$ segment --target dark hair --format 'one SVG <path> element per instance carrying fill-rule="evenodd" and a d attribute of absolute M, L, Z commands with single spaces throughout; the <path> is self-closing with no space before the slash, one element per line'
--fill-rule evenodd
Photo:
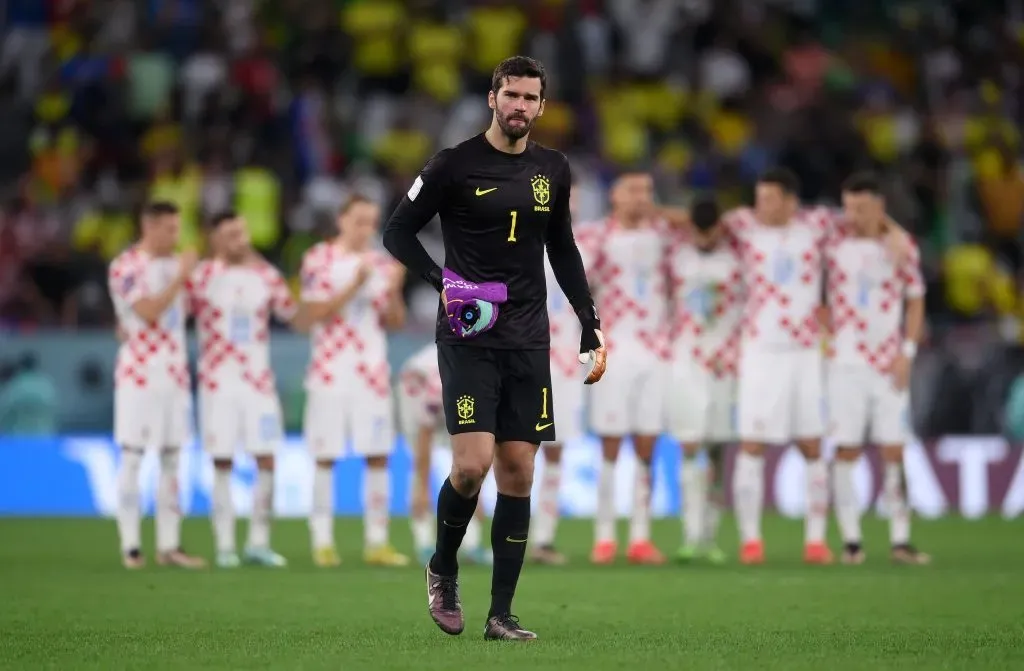
<path fill-rule="evenodd" d="M 518 78 L 523 77 L 540 79 L 541 85 L 541 96 L 543 100 L 546 89 L 547 80 L 544 66 L 536 59 L 525 56 L 513 56 L 502 61 L 495 69 L 492 78 L 491 89 L 496 95 L 509 78 Z"/>
<path fill-rule="evenodd" d="M 796 174 L 792 171 L 786 168 L 776 167 L 766 171 L 759 176 L 757 182 L 761 184 L 777 185 L 786 195 L 798 195 L 800 188 L 800 181 Z"/>
<path fill-rule="evenodd" d="M 209 226 L 210 230 L 217 230 L 222 225 L 227 222 L 237 218 L 238 216 L 237 212 L 229 209 L 217 212 L 209 219 Z"/>
<path fill-rule="evenodd" d="M 713 198 L 705 197 L 696 201 L 691 209 L 691 218 L 695 227 L 701 231 L 707 231 L 713 228 L 718 223 L 720 216 L 720 209 L 717 202 Z"/>
<path fill-rule="evenodd" d="M 162 200 L 148 202 L 143 208 L 141 213 L 143 218 L 154 218 L 158 217 L 178 214 L 180 210 L 176 204 L 170 201 Z"/>
<path fill-rule="evenodd" d="M 843 192 L 858 193 L 867 193 L 878 196 L 881 195 L 881 181 L 875 173 L 866 171 L 855 173 L 847 178 L 842 187 Z"/>

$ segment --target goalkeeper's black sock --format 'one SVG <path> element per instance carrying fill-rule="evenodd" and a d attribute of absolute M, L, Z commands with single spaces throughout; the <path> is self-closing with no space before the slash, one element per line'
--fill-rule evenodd
<path fill-rule="evenodd" d="M 456 575 L 458 571 L 457 555 L 466 532 L 467 526 L 477 508 L 478 493 L 468 499 L 455 490 L 450 481 L 446 477 L 438 496 L 436 522 L 436 543 L 435 552 L 430 563 L 430 570 L 437 575 L 448 576 Z"/>
<path fill-rule="evenodd" d="M 492 522 L 491 539 L 494 560 L 492 576 L 491 605 L 488 617 L 510 613 L 514 595 L 525 557 L 531 513 L 531 497 L 515 497 L 498 493 Z"/>

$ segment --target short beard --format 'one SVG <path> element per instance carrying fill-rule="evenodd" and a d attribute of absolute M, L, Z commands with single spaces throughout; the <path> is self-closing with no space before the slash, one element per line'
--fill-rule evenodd
<path fill-rule="evenodd" d="M 498 114 L 498 120 L 499 126 L 506 137 L 514 141 L 521 139 L 529 134 L 532 127 L 532 122 L 524 119 L 524 125 L 520 127 L 516 126 L 511 126 L 508 119 L 503 118 Z"/>

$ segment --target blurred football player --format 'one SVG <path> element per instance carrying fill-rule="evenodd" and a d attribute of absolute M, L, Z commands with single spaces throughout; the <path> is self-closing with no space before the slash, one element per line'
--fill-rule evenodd
<path fill-rule="evenodd" d="M 305 440 L 316 462 L 313 487 L 313 508 L 309 523 L 315 563 L 323 567 L 339 564 L 334 537 L 334 462 L 342 456 L 349 440 L 355 452 L 367 460 L 363 480 L 364 560 L 373 565 L 406 566 L 410 559 L 394 549 L 389 540 L 390 477 L 387 463 L 395 442 L 386 330 L 398 328 L 405 322 L 405 307 L 401 293 L 405 270 L 384 253 L 372 248 L 379 226 L 380 208 L 366 197 L 354 194 L 340 210 L 337 219 L 338 236 L 309 249 L 302 261 L 302 300 L 312 321 L 312 355 L 305 382 L 308 394 L 304 423 Z"/>
<path fill-rule="evenodd" d="M 199 347 L 200 433 L 202 445 L 214 462 L 212 518 L 218 568 L 235 568 L 242 562 L 273 567 L 286 566 L 286 559 L 271 549 L 271 526 L 274 483 L 274 457 L 283 440 L 283 419 L 271 364 L 269 348 L 271 315 L 288 324 L 298 319 L 298 307 L 280 273 L 253 249 L 244 219 L 230 210 L 215 215 L 210 223 L 210 244 L 215 256 L 200 263 L 189 283 L 189 295 L 195 316 Z M 232 492 L 232 473 L 235 454 L 240 448 L 255 458 L 257 467 L 246 547 L 240 559 L 236 549 L 236 523 Z"/>
<path fill-rule="evenodd" d="M 630 562 L 644 564 L 664 563 L 664 557 L 650 540 L 651 463 L 656 440 L 664 429 L 664 393 L 667 380 L 669 316 L 667 264 L 669 230 L 654 205 L 652 176 L 644 173 L 628 173 L 620 176 L 611 189 L 611 214 L 599 224 L 582 227 L 577 234 L 602 321 L 607 352 L 615 352 L 616 364 L 608 369 L 605 384 L 592 387 L 590 402 L 590 427 L 601 439 L 602 461 L 599 476 L 593 562 L 603 564 L 614 562 L 617 552 L 615 494 L 614 488 L 615 468 L 623 438 L 631 437 L 637 460 L 627 557 Z"/>
<path fill-rule="evenodd" d="M 692 230 L 683 232 L 671 252 L 669 268 L 672 283 L 673 309 L 671 386 L 667 394 L 667 417 L 670 434 L 682 444 L 683 460 L 680 477 L 683 502 L 683 544 L 676 557 L 683 562 L 702 556 L 718 564 L 725 558 L 717 544 L 718 523 L 724 502 L 722 460 L 724 445 L 735 440 L 735 397 L 739 334 L 744 294 L 738 253 L 726 238 L 718 206 L 713 200 L 701 200 L 691 210 Z M 706 448 L 710 463 L 706 474 L 698 462 L 699 452 Z"/>
<path fill-rule="evenodd" d="M 169 202 L 154 202 L 145 207 L 141 216 L 141 237 L 138 243 L 115 258 L 109 267 L 108 282 L 117 318 L 119 346 L 115 371 L 114 440 L 122 448 L 119 473 L 117 522 L 124 566 L 133 569 L 144 566 L 140 535 L 141 509 L 139 476 L 145 448 L 156 447 L 160 450 L 160 475 L 156 505 L 157 563 L 193 568 L 206 565 L 202 559 L 188 555 L 180 549 L 180 516 L 178 478 L 179 455 L 190 426 L 189 378 L 185 334 L 186 309 L 185 284 L 198 260 L 194 251 L 175 254 L 181 228 L 178 208 Z"/>
<path fill-rule="evenodd" d="M 437 434 L 445 428 L 440 373 L 436 345 L 431 342 L 413 355 L 402 367 L 397 395 L 400 423 L 407 442 L 413 453 L 414 471 L 410 519 L 415 549 L 421 564 L 428 562 L 435 549 L 435 520 L 431 512 L 432 506 L 430 479 L 432 450 Z M 482 506 L 478 504 L 476 515 L 468 522 L 465 539 L 460 549 L 467 563 L 489 564 L 493 558 L 483 544 L 482 523 L 484 516 Z"/>
<path fill-rule="evenodd" d="M 855 565 L 865 561 L 861 531 L 861 510 L 854 482 L 855 468 L 866 442 L 880 448 L 884 468 L 882 495 L 890 526 L 891 559 L 897 563 L 922 564 L 931 558 L 910 543 L 910 516 L 903 470 L 903 447 L 909 431 L 909 383 L 911 368 L 924 327 L 924 289 L 916 246 L 906 257 L 895 262 L 883 242 L 888 217 L 879 179 L 868 172 L 851 176 L 842 188 L 844 219 L 827 248 L 829 276 L 827 297 L 832 331 L 828 379 L 831 432 L 838 448 L 833 468 L 834 496 L 837 520 L 844 543 L 842 562 Z"/>

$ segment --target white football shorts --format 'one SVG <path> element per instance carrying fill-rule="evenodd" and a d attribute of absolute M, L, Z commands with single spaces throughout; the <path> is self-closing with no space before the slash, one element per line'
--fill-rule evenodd
<path fill-rule="evenodd" d="M 307 396 L 304 423 L 305 440 L 313 457 L 317 459 L 338 459 L 344 455 L 349 440 L 355 453 L 365 457 L 387 456 L 393 451 L 395 439 L 392 401 L 390 396 L 383 398 L 366 389 L 354 388 L 350 390 L 310 390 Z"/>
<path fill-rule="evenodd" d="M 904 445 L 910 433 L 909 408 L 909 394 L 908 390 L 898 391 L 893 387 L 892 378 L 868 366 L 833 364 L 828 367 L 828 411 L 830 436 L 839 447 L 857 447 L 869 444 L 877 446 Z"/>
<path fill-rule="evenodd" d="M 235 389 L 219 389 L 215 391 L 201 391 L 200 396 L 200 437 L 204 449 L 213 459 L 231 459 L 239 449 L 254 456 L 266 456 L 275 454 L 281 446 L 283 438 L 283 420 L 279 399 L 275 393 L 265 394 L 247 387 Z"/>
<path fill-rule="evenodd" d="M 820 439 L 824 432 L 823 356 L 820 348 L 792 349 L 779 349 L 758 347 L 743 343 L 738 372 L 738 432 L 741 440 L 767 444 L 782 445 L 801 439 Z"/>
<path fill-rule="evenodd" d="M 190 438 L 192 405 L 190 395 L 186 390 L 175 388 L 162 389 L 140 388 L 134 386 L 116 385 L 114 397 L 114 440 L 121 448 L 158 448 L 181 448 Z"/>
<path fill-rule="evenodd" d="M 736 377 L 732 375 L 718 377 L 690 356 L 679 356 L 672 361 L 670 386 L 666 392 L 666 415 L 670 434 L 683 444 L 717 444 L 733 442 L 736 438 Z"/>
<path fill-rule="evenodd" d="M 590 409 L 590 428 L 599 436 L 627 436 L 631 435 L 652 436 L 661 434 L 664 429 L 664 395 L 667 378 L 668 363 L 644 345 L 632 344 L 616 346 L 609 357 L 607 369 L 600 382 L 591 386 Z"/>
<path fill-rule="evenodd" d="M 577 375 L 568 375 L 553 365 L 551 371 L 551 384 L 552 404 L 555 421 L 556 440 L 549 444 L 563 445 L 580 439 L 585 436 L 585 401 L 584 392 L 585 366 L 579 366 Z M 600 384 L 604 384 L 604 377 Z"/>

